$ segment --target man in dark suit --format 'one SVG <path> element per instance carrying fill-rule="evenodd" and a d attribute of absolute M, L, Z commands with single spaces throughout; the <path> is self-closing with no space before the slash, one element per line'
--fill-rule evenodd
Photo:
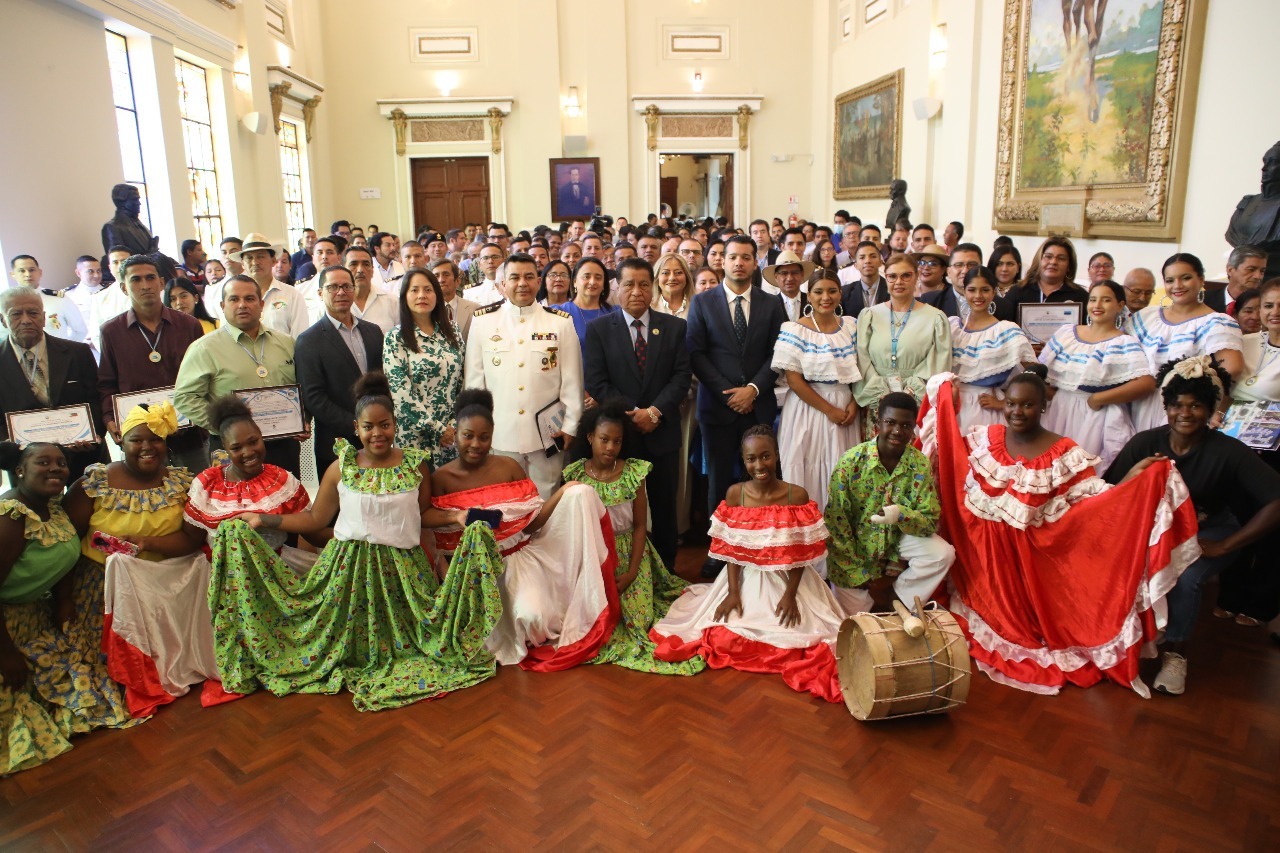
<path fill-rule="evenodd" d="M 756 248 L 756 259 L 757 267 L 760 271 L 766 266 L 774 263 L 780 249 L 775 247 L 771 236 L 769 223 L 762 219 L 758 219 L 751 222 L 748 230 Z"/>
<path fill-rule="evenodd" d="M 983 261 L 983 253 L 980 247 L 971 243 L 962 243 L 952 250 L 946 270 L 946 278 L 948 285 L 939 290 L 921 294 L 920 301 L 937 308 L 949 317 L 958 317 L 963 321 L 967 321 L 970 309 L 964 294 L 964 280 L 970 271 L 981 266 Z"/>
<path fill-rule="evenodd" d="M 595 194 L 592 187 L 581 181 L 580 169 L 572 166 L 569 171 L 570 175 L 570 181 L 559 188 L 557 203 L 557 215 L 561 217 L 590 216 L 595 213 Z"/>
<path fill-rule="evenodd" d="M 45 315 L 40 294 L 30 287 L 15 287 L 0 292 L 0 319 L 8 334 L 0 345 L 0 438 L 9 439 L 6 415 L 12 412 L 63 407 L 88 404 L 97 436 L 104 434 L 95 360 L 89 345 L 45 335 Z M 66 446 L 70 482 L 80 477 L 89 464 L 106 460 L 101 441 L 84 441 Z"/>
<path fill-rule="evenodd" d="M 305 407 L 316 423 L 314 447 L 318 473 L 321 477 L 336 457 L 333 447 L 336 438 L 344 438 L 356 446 L 354 383 L 364 372 L 382 369 L 383 335 L 378 325 L 354 317 L 352 310 L 355 283 L 351 273 L 345 267 L 331 266 L 320 272 L 318 283 L 326 314 L 298 336 L 295 349 L 295 369 Z"/>
<path fill-rule="evenodd" d="M 756 424 L 773 425 L 778 406 L 772 390 L 777 376 L 771 366 L 774 344 L 786 316 L 780 301 L 751 286 L 752 273 L 756 271 L 755 244 L 749 237 L 735 236 L 726 241 L 725 276 L 722 284 L 695 297 L 690 307 L 687 340 L 693 372 L 698 378 L 697 418 L 702 430 L 704 454 L 710 468 L 708 502 L 709 512 L 713 512 L 725 495 L 733 479 L 742 433 Z M 721 565 L 710 560 L 703 568 L 704 577 L 714 577 Z"/>
<path fill-rule="evenodd" d="M 870 240 L 864 240 L 858 244 L 854 251 L 854 263 L 852 269 L 858 273 L 857 279 L 842 283 L 842 295 L 841 302 L 844 315 L 852 317 L 856 319 L 863 309 L 872 305 L 888 301 L 889 297 L 886 280 L 880 275 L 882 260 L 878 246 Z M 853 279 L 852 275 L 846 276 L 843 269 L 839 277 Z"/>
<path fill-rule="evenodd" d="M 768 285 L 763 287 L 766 291 L 775 294 L 784 308 L 787 321 L 799 321 L 808 305 L 808 296 L 801 288 L 809 279 L 815 269 L 815 265 L 787 250 L 782 250 L 773 263 L 761 270 L 762 278 Z"/>
<path fill-rule="evenodd" d="M 599 402 L 616 397 L 626 400 L 635 435 L 628 438 L 627 456 L 647 460 L 653 466 L 647 480 L 654 546 L 666 566 L 674 567 L 677 544 L 676 500 L 680 466 L 689 462 L 681 458 L 681 421 L 679 407 L 691 384 L 690 363 L 685 341 L 687 329 L 685 320 L 649 310 L 654 290 L 652 266 L 640 258 L 626 258 L 618 267 L 620 311 L 611 312 L 586 325 L 583 365 L 586 392 Z"/>

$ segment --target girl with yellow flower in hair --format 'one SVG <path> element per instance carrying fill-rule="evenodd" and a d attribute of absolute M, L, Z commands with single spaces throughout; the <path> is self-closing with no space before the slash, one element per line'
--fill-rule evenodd
<path fill-rule="evenodd" d="M 177 413 L 169 402 L 131 409 L 121 426 L 123 461 L 91 465 L 69 489 L 64 505 L 73 522 L 87 531 L 80 552 L 89 569 L 77 589 L 77 601 L 86 602 L 85 617 L 93 620 L 92 628 L 101 636 L 105 630 L 106 661 L 112 677 L 125 685 L 128 708 L 136 718 L 152 714 L 158 706 L 186 693 L 191 685 L 209 679 L 201 697 L 206 706 L 228 700 L 217 680 L 207 599 L 209 564 L 184 527 L 184 510 L 194 475 L 185 469 L 167 467 L 167 438 L 178 430 Z M 119 551 L 119 542 L 127 543 L 136 554 Z"/>

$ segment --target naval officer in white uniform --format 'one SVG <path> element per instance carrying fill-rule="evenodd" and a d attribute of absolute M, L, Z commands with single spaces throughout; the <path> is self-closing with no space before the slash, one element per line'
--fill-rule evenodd
<path fill-rule="evenodd" d="M 565 452 L 576 435 L 584 404 L 580 343 L 569 314 L 536 304 L 539 277 L 534 259 L 523 253 L 512 255 L 503 266 L 506 301 L 477 310 L 473 316 L 466 346 L 464 384 L 468 388 L 487 388 L 495 398 L 493 451 L 518 460 L 545 499 L 550 497 L 559 484 Z M 562 429 L 552 434 L 561 440 L 562 449 L 548 456 L 537 426 L 537 413 L 557 401 L 565 408 Z"/>

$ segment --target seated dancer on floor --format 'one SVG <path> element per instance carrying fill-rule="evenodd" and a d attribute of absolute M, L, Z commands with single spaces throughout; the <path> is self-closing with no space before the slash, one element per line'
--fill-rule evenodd
<path fill-rule="evenodd" d="M 203 682 L 201 701 L 206 707 L 234 699 L 221 688 L 214 659 L 207 596 L 209 566 L 197 543 L 184 532 L 183 515 L 192 476 L 186 469 L 166 467 L 167 439 L 178 430 L 178 416 L 171 403 L 133 407 L 121 425 L 123 461 L 89 466 L 84 477 L 71 486 L 64 506 L 77 525 L 88 525 L 81 551 L 100 579 L 94 593 L 99 620 L 104 626 L 104 645 L 112 678 L 125 686 L 128 705 L 134 717 L 145 717 Z M 95 533 L 116 537 L 136 549 L 134 555 L 120 549 L 95 547 Z"/>
<path fill-rule="evenodd" d="M 929 405 L 921 433 L 926 452 L 937 452 L 943 535 L 954 545 L 958 557 L 950 572 L 950 609 L 969 637 L 972 657 L 993 680 L 1033 692 L 1052 694 L 1068 683 L 1087 688 L 1106 677 L 1147 697 L 1149 693 L 1138 672 L 1142 645 L 1154 639 L 1165 617 L 1164 598 L 1197 554 L 1195 512 L 1182 479 L 1168 462 L 1159 462 L 1114 490 L 1094 474 L 1096 459 L 1068 438 L 1050 432 L 1041 425 L 1047 398 L 1043 364 L 1013 378 L 1005 397 L 1006 425 L 978 426 L 962 434 L 957 422 L 951 373 L 938 375 L 929 382 Z"/>
<path fill-rule="evenodd" d="M 300 481 L 289 471 L 266 462 L 266 450 L 262 433 L 246 404 L 232 393 L 214 400 L 209 409 L 210 422 L 216 428 L 227 457 L 226 464 L 216 464 L 198 475 L 192 485 L 185 509 L 186 527 L 193 540 L 203 545 L 206 556 L 212 556 L 208 540 L 221 523 L 247 512 L 275 515 L 288 515 L 305 511 L 310 505 L 310 497 Z M 260 527 L 257 534 L 278 554 L 284 550 L 288 536 L 279 529 Z"/>
<path fill-rule="evenodd" d="M 60 504 L 69 469 L 63 450 L 55 444 L 33 443 L 21 449 L 11 441 L 0 443 L 0 468 L 8 473 L 16 487 L 0 496 L 0 680 L 0 776 L 35 767 L 73 748 L 68 738 L 101 727 L 121 728 L 132 724 L 121 693 L 109 675 L 101 651 L 101 635 L 83 629 L 85 599 L 75 597 L 77 563 L 80 553 L 79 533 Z"/>
<path fill-rule="evenodd" d="M 487 564 L 467 565 L 465 573 L 451 570 L 440 585 L 422 548 L 422 514 L 431 500 L 426 451 L 395 448 L 394 404 L 382 372 L 370 372 L 356 382 L 355 430 L 364 447 L 360 451 L 341 438 L 334 443 L 337 459 L 324 474 L 311 509 L 288 515 L 247 513 L 219 524 L 213 538 L 213 577 L 208 589 L 218 666 L 227 687 L 243 694 L 262 686 L 275 694 L 352 692 L 357 710 L 381 710 L 433 698 L 479 683 L 495 674 L 494 660 L 483 647 L 501 608 L 495 578 Z M 310 571 L 300 576 L 256 530 L 315 535 L 334 523 L 333 535 Z"/>
<path fill-rule="evenodd" d="M 493 397 L 486 389 L 469 389 L 458 394 L 455 432 L 459 457 L 437 469 L 432 476 L 432 506 L 424 517 L 426 525 L 435 528 L 435 547 L 444 559 L 452 558 L 450 572 L 483 570 L 485 576 L 497 574 L 503 613 L 485 644 L 501 664 L 515 664 L 532 671 L 557 671 L 590 661 L 599 653 L 619 620 L 620 610 L 614 579 L 615 556 L 609 515 L 591 487 L 571 481 L 560 487 L 544 504 L 533 482 L 514 459 L 490 454 L 493 431 Z M 470 509 L 500 510 L 502 518 L 497 530 L 482 533 L 486 542 L 468 544 L 467 537 L 475 525 L 463 529 Z"/>
<path fill-rule="evenodd" d="M 908 393 L 895 392 L 885 395 L 878 403 L 878 437 L 852 448 L 842 456 L 831 477 L 825 521 L 829 533 L 828 578 L 835 586 L 834 595 L 847 616 L 875 609 L 869 586 L 879 577 L 893 578 L 894 593 L 910 608 L 917 597 L 927 603 L 955 560 L 955 549 L 935 533 L 941 511 L 930 461 L 912 445 L 919 405 Z"/>
<path fill-rule="evenodd" d="M 614 534 L 617 559 L 615 579 L 621 606 L 621 619 L 607 643 L 590 663 L 610 663 L 634 670 L 673 675 L 693 675 L 705 669 L 705 663 L 699 656 L 683 662 L 669 662 L 656 659 L 649 631 L 687 587 L 688 583 L 667 570 L 647 534 L 648 502 L 645 479 L 652 467 L 647 460 L 623 458 L 624 436 L 631 419 L 626 415 L 627 405 L 621 400 L 610 400 L 587 411 L 580 426 L 591 454 L 590 459 L 579 459 L 565 467 L 563 478 L 593 487 L 607 510 Z"/>
<path fill-rule="evenodd" d="M 750 482 L 731 485 L 712 519 L 710 557 L 725 561 L 726 568 L 712 584 L 692 585 L 651 632 L 660 659 L 680 662 L 701 654 L 712 668 L 734 668 L 742 671 L 780 673 L 789 687 L 838 703 L 842 699 L 832 647 L 843 619 L 839 606 L 812 564 L 825 554 L 827 531 L 820 512 L 805 490 L 777 479 L 778 445 L 770 428 L 760 424 L 745 431 L 741 444 L 742 461 Z"/>
<path fill-rule="evenodd" d="M 1280 524 L 1280 476 L 1239 440 L 1210 428 L 1210 420 L 1230 388 L 1230 376 L 1212 356 L 1200 355 L 1165 364 L 1159 372 L 1160 388 L 1169 423 L 1165 426 L 1137 433 L 1120 452 L 1106 478 L 1114 483 L 1147 466 L 1154 458 L 1171 460 L 1185 483 L 1199 520 L 1200 555 L 1180 577 L 1168 595 L 1169 619 L 1163 644 L 1162 668 L 1152 684 L 1157 691 L 1172 695 L 1184 693 L 1187 670 L 1186 650 L 1199 612 L 1203 585 L 1242 556 L 1241 550 L 1275 531 Z M 1276 569 L 1275 555 L 1271 559 L 1272 572 Z"/>

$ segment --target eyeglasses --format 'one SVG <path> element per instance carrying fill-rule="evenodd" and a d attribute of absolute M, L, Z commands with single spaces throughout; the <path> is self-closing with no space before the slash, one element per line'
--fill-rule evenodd
<path fill-rule="evenodd" d="M 1140 298 L 1151 298 L 1154 294 L 1154 290 L 1141 290 L 1128 287 L 1124 287 L 1125 291 L 1132 296 Z"/>
<path fill-rule="evenodd" d="M 974 269 L 982 265 L 976 261 L 957 261 L 950 264 L 950 266 L 955 269 L 963 269 L 965 270 Z"/>
<path fill-rule="evenodd" d="M 345 292 L 353 292 L 355 288 L 353 284 L 328 284 L 323 287 L 328 292 L 332 293 Z"/>
<path fill-rule="evenodd" d="M 563 272 L 553 272 L 549 273 L 545 276 L 549 279 L 566 280 L 570 278 L 570 274 Z"/>
<path fill-rule="evenodd" d="M 936 260 L 925 259 L 917 262 L 917 266 L 922 267 L 929 267 L 942 268 L 942 263 Z"/>

